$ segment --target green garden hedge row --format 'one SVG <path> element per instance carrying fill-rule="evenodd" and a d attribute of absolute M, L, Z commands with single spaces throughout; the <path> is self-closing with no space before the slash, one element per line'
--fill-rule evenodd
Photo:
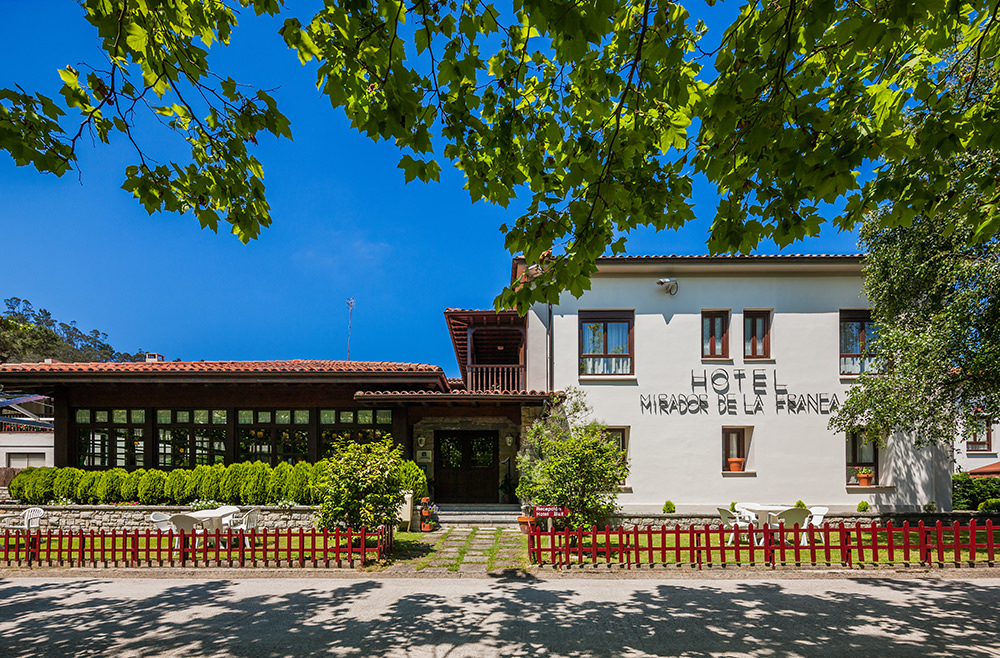
<path fill-rule="evenodd" d="M 953 474 L 953 482 L 952 501 L 954 510 L 977 510 L 981 504 L 988 500 L 1000 498 L 1000 478 L 971 478 L 968 473 Z"/>
<path fill-rule="evenodd" d="M 139 469 L 131 472 L 118 468 L 102 471 L 87 471 L 75 468 L 28 468 L 16 475 L 9 485 L 10 497 L 29 504 L 43 504 L 69 501 L 76 504 L 109 504 L 125 502 L 137 502 L 143 504 L 186 504 L 198 500 L 247 505 L 265 505 L 287 500 L 304 506 L 319 503 L 323 496 L 315 488 L 326 462 L 312 464 L 301 462 L 294 465 L 283 463 L 274 468 L 262 461 L 224 465 L 201 465 L 192 470 L 176 469 L 169 471 Z M 428 494 L 425 474 L 414 462 L 403 462 L 401 474 L 405 489 L 415 490 L 415 499 Z"/>

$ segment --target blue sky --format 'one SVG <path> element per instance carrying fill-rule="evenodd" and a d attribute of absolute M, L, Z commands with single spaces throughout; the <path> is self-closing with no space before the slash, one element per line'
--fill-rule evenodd
<path fill-rule="evenodd" d="M 294 141 L 263 139 L 256 154 L 263 164 L 274 224 L 247 246 L 225 231 L 202 230 L 191 215 L 159 214 L 150 216 L 120 188 L 124 167 L 135 161 L 134 151 L 119 138 L 109 146 L 82 144 L 79 170 L 60 179 L 15 166 L 7 154 L 0 154 L 0 206 L 3 243 L 0 300 L 17 296 L 49 311 L 60 321 L 75 320 L 81 329 L 106 331 L 113 346 L 124 351 L 143 349 L 186 360 L 265 359 L 342 359 L 347 357 L 348 297 L 355 297 L 350 354 L 353 360 L 400 361 L 437 364 L 451 376 L 459 374 L 442 313 L 446 307 L 489 308 L 510 275 L 510 258 L 498 227 L 517 216 L 518 210 L 471 203 L 459 173 L 444 163 L 440 184 L 404 183 L 395 147 L 354 134 L 342 114 L 315 91 L 313 67 L 302 67 L 276 33 L 282 21 L 245 16 L 229 49 L 212 48 L 213 69 L 272 92 L 292 124 Z M 100 64 L 96 37 L 75 2 L 4 3 L 6 65 L 0 72 L 0 88 L 15 85 L 56 97 L 60 84 L 56 69 L 86 61 Z M 710 186 L 695 184 L 698 219 L 679 231 L 633 233 L 628 242 L 629 254 L 705 254 L 706 234 L 717 200 Z M 857 236 L 831 231 L 783 250 L 787 253 L 855 253 Z M 164 162 L 172 147 L 152 144 Z M 775 245 L 762 245 L 758 253 L 779 253 Z M 44 46 L 36 28 L 44 25 Z"/>

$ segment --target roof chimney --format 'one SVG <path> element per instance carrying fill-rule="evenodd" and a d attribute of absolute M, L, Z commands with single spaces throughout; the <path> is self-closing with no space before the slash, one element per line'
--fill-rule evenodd
<path fill-rule="evenodd" d="M 163 354 L 153 353 L 146 353 L 145 358 L 145 363 L 150 363 L 163 362 L 164 358 Z"/>

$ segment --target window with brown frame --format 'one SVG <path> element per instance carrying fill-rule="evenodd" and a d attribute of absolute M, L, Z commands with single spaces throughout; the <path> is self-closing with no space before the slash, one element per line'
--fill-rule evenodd
<path fill-rule="evenodd" d="M 744 359 L 770 359 L 770 335 L 769 331 L 770 317 L 770 311 L 756 311 L 744 310 Z"/>
<path fill-rule="evenodd" d="M 724 427 L 722 431 L 723 445 L 723 471 L 730 472 L 737 472 L 746 470 L 746 462 L 749 451 L 750 428 L 742 427 Z"/>
<path fill-rule="evenodd" d="M 628 461 L 628 427 L 606 427 L 605 430 L 606 434 L 615 442 L 617 448 L 625 452 L 625 460 Z M 623 486 L 627 484 L 626 480 L 622 480 L 619 484 Z"/>
<path fill-rule="evenodd" d="M 968 435 L 966 442 L 966 453 L 979 452 L 992 452 L 992 421 L 983 418 L 982 421 L 976 424 L 972 429 L 972 433 Z"/>
<path fill-rule="evenodd" d="M 702 311 L 702 358 L 729 358 L 729 339 L 728 335 L 729 321 L 729 310 L 717 310 L 715 311 Z"/>
<path fill-rule="evenodd" d="M 858 468 L 872 469 L 872 485 L 879 482 L 878 451 L 874 443 L 864 441 L 864 435 L 857 432 L 848 433 L 847 444 L 846 471 L 847 484 L 858 484 Z"/>
<path fill-rule="evenodd" d="M 872 369 L 875 365 L 875 360 L 869 349 L 868 344 L 876 337 L 876 331 L 871 319 L 869 310 L 840 310 L 840 374 L 855 375 Z"/>
<path fill-rule="evenodd" d="M 579 315 L 580 329 L 579 375 L 627 375 L 634 374 L 634 339 L 633 335 L 634 311 L 581 311 Z"/>

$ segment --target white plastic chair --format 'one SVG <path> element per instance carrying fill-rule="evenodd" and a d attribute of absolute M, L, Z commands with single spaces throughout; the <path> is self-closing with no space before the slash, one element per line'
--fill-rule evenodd
<path fill-rule="evenodd" d="M 818 506 L 816 507 L 809 508 L 811 515 L 807 522 L 808 526 L 817 528 L 821 528 L 824 522 L 825 516 L 829 511 L 829 507 Z M 823 536 L 820 532 L 816 534 L 820 542 L 823 542 Z"/>
<path fill-rule="evenodd" d="M 782 524 L 786 531 L 786 539 L 797 523 L 801 531 L 805 529 L 811 512 L 805 508 L 797 508 L 793 507 L 776 514 L 774 513 L 769 514 L 769 524 L 775 525 Z M 803 534 L 801 539 L 805 540 L 805 535 Z"/>
<path fill-rule="evenodd" d="M 244 535 L 244 542 L 247 547 L 251 546 L 249 533 L 253 530 L 257 528 L 260 512 L 260 508 L 254 507 L 241 515 L 233 517 L 230 523 L 229 528 L 233 531 L 243 531 Z"/>
<path fill-rule="evenodd" d="M 169 517 L 169 522 L 179 531 L 186 533 L 186 540 L 194 536 L 194 548 L 198 548 L 202 539 L 197 535 L 204 535 L 205 533 L 202 520 L 185 514 L 174 514 Z M 175 538 L 174 549 L 180 549 L 180 537 Z"/>
<path fill-rule="evenodd" d="M 34 507 L 23 510 L 19 519 L 13 521 L 7 528 L 27 531 L 40 529 L 40 520 L 44 515 L 44 511 L 42 508 Z"/>
<path fill-rule="evenodd" d="M 221 506 L 215 511 L 221 516 L 221 525 L 223 529 L 229 526 L 232 522 L 237 514 L 241 511 L 239 507 L 232 505 L 224 505 L 226 506 Z"/>
<path fill-rule="evenodd" d="M 171 525 L 169 515 L 161 512 L 152 512 L 150 515 L 150 521 L 157 530 L 161 532 L 167 532 L 174 529 L 172 523 Z"/>
<path fill-rule="evenodd" d="M 23 531 L 27 533 L 31 531 L 40 529 L 40 518 L 45 515 L 42 508 L 35 507 L 26 509 L 21 513 L 19 518 L 11 519 L 8 520 L 8 525 L 4 526 L 4 529 Z M 33 539 L 30 536 L 25 538 L 26 547 L 37 546 L 37 537 Z M 15 538 L 15 544 L 19 544 L 19 539 Z"/>
<path fill-rule="evenodd" d="M 755 542 L 752 530 L 755 524 L 740 520 L 730 509 L 720 507 L 717 508 L 724 528 L 728 530 L 733 530 L 727 542 L 727 545 L 732 545 L 737 534 L 748 534 L 748 544 L 754 546 Z"/>

